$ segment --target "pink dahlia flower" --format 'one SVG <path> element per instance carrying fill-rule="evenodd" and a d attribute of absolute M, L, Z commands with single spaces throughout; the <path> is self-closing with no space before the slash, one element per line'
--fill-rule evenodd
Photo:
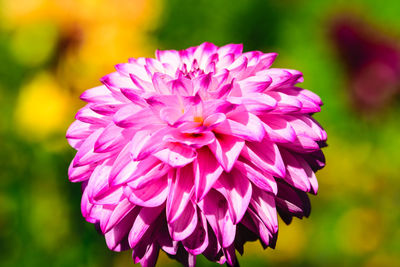
<path fill-rule="evenodd" d="M 116 71 L 101 79 L 104 85 L 85 91 L 80 98 L 89 103 L 79 111 L 67 134 L 68 142 L 78 151 L 68 170 L 71 182 L 83 182 L 82 213 L 86 220 L 97 225 L 105 236 L 108 247 L 116 251 L 132 249 L 134 262 L 147 266 L 154 266 L 161 249 L 187 266 L 195 266 L 196 255 L 202 254 L 210 260 L 231 265 L 236 264 L 235 250 L 242 254 L 244 242 L 259 239 L 264 247 L 274 247 L 278 230 L 277 212 L 287 224 L 295 216 L 300 218 L 310 214 L 310 205 L 307 192 L 316 194 L 318 186 L 314 172 L 324 166 L 324 157 L 320 149 L 326 143 L 326 133 L 311 115 L 320 111 L 321 101 L 317 95 L 295 85 L 303 80 L 301 72 L 295 70 L 270 68 L 277 54 L 257 51 L 242 53 L 242 45 L 230 44 L 220 48 L 209 43 L 179 51 L 156 51 L 156 59 L 146 58 L 131 59 L 126 63 L 116 65 Z"/>

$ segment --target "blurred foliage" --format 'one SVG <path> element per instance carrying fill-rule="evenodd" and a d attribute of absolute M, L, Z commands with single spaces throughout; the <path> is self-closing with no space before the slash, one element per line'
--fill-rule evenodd
<path fill-rule="evenodd" d="M 82 104 L 77 97 L 86 89 L 97 85 L 99 78 L 113 70 L 112 66 L 131 57 L 151 56 L 155 49 L 180 49 L 207 41 L 221 45 L 232 42 L 243 43 L 246 50 L 276 51 L 280 54 L 274 66 L 300 69 L 305 75 L 304 86 L 319 94 L 325 103 L 321 113 L 315 115 L 328 132 L 328 146 L 325 150 L 328 166 L 317 174 L 320 185 L 318 197 L 311 197 L 313 210 L 309 219 L 293 221 L 289 227 L 281 223 L 276 250 L 263 251 L 258 243 L 251 243 L 245 246 L 245 254 L 239 258 L 241 266 L 400 266 L 400 152 L 399 100 L 395 99 L 383 110 L 367 118 L 352 106 L 349 82 L 352 78 L 348 73 L 328 33 L 331 20 L 344 13 L 360 18 L 400 42 L 400 2 L 396 0 L 379 1 L 371 0 L 340 1 L 300 0 L 265 1 L 191 0 L 186 1 L 94 0 L 0 0 L 0 7 L 0 231 L 0 266 L 126 266 L 133 265 L 129 252 L 115 253 L 108 250 L 102 237 L 80 214 L 80 185 L 69 183 L 66 170 L 75 152 L 67 145 L 64 135 L 69 123 L 73 122 L 73 115 Z M 158 266 L 176 266 L 162 252 Z M 215 266 L 203 258 L 198 257 L 199 266 Z"/>

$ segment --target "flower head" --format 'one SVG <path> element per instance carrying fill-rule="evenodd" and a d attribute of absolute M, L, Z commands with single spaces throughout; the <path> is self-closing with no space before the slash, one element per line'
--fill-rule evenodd
<path fill-rule="evenodd" d="M 89 103 L 79 111 L 67 134 L 68 142 L 78 151 L 69 168 L 69 179 L 74 182 L 83 182 L 82 213 L 86 220 L 99 226 L 110 249 L 118 251 L 132 248 L 134 261 L 146 266 L 154 266 L 160 249 L 186 265 L 193 266 L 197 255 L 202 254 L 212 261 L 234 265 L 236 260 L 235 251 L 242 252 L 245 241 L 260 239 L 264 247 L 274 247 L 278 231 L 277 212 L 288 224 L 293 217 L 309 216 L 310 206 L 307 192 L 316 193 L 318 188 L 314 172 L 324 166 L 324 157 L 320 149 L 326 142 L 326 133 L 310 115 L 320 111 L 321 101 L 317 95 L 295 85 L 303 80 L 301 72 L 293 70 L 270 68 L 277 54 L 265 54 L 258 51 L 242 53 L 242 45 L 229 44 L 220 48 L 208 42 L 198 46 L 179 51 L 157 51 L 156 59 L 146 58 L 131 59 L 126 63 L 116 65 L 116 71 L 101 79 L 104 85 L 85 91 L 80 98 Z"/>

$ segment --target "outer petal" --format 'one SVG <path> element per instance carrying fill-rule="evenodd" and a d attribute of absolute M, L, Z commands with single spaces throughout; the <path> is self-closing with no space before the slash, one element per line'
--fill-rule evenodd
<path fill-rule="evenodd" d="M 250 183 L 247 177 L 243 176 L 237 169 L 233 169 L 229 174 L 223 173 L 216 183 L 214 187 L 217 190 L 226 198 L 228 205 L 229 213 L 233 223 L 236 224 L 239 222 L 244 215 L 246 211 L 250 201 L 252 193 L 252 188 Z"/>
<path fill-rule="evenodd" d="M 229 246 L 233 243 L 235 237 L 236 227 L 233 223 L 228 211 L 227 203 L 221 194 L 214 190 L 211 190 L 202 201 L 198 203 L 199 207 L 201 208 L 214 232 L 215 232 L 219 243 L 225 248 Z"/>
<path fill-rule="evenodd" d="M 165 207 L 165 205 L 162 205 L 157 207 L 151 208 L 142 208 L 136 217 L 133 223 L 129 233 L 129 237 L 128 238 L 130 247 L 134 247 L 137 245 L 144 235 L 149 228 L 157 218 Z"/>
<path fill-rule="evenodd" d="M 191 235 L 196 228 L 198 219 L 197 216 L 196 206 L 191 202 L 189 202 L 181 216 L 176 220 L 173 222 L 168 223 L 170 233 L 173 240 L 178 241 L 184 240 L 186 238 Z"/>
<path fill-rule="evenodd" d="M 265 138 L 264 141 L 260 143 L 246 143 L 242 151 L 242 156 L 260 169 L 275 176 L 280 177 L 285 177 L 285 167 L 277 145 Z"/>
<path fill-rule="evenodd" d="M 197 255 L 201 254 L 208 246 L 209 244 L 208 231 L 208 227 L 206 219 L 202 212 L 198 212 L 198 220 L 196 228 L 191 235 L 182 241 L 182 243 L 187 251 L 192 254 Z"/>

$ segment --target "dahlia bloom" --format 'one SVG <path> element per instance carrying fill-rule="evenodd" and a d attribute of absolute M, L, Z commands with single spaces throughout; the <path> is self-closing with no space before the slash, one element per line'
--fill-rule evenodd
<path fill-rule="evenodd" d="M 220 48 L 208 42 L 180 51 L 156 51 L 156 59 L 146 58 L 131 59 L 126 63 L 116 65 L 117 71 L 101 78 L 104 85 L 85 91 L 80 98 L 89 103 L 79 111 L 67 134 L 68 142 L 78 151 L 68 170 L 71 182 L 82 182 L 83 190 L 81 209 L 86 220 L 97 225 L 104 235 L 109 249 L 117 251 L 132 249 L 134 262 L 147 266 L 154 266 L 161 249 L 187 266 L 195 266 L 196 255 L 202 254 L 212 261 L 234 265 L 236 261 L 236 250 L 242 254 L 244 242 L 259 239 L 264 247 L 274 247 L 278 230 L 277 212 L 287 224 L 295 216 L 300 218 L 310 214 L 310 205 L 307 192 L 316 194 L 318 186 L 314 172 L 324 166 L 324 157 L 320 149 L 326 143 L 326 133 L 310 115 L 320 111 L 321 101 L 317 95 L 295 85 L 303 80 L 301 72 L 293 70 L 270 68 L 277 54 L 257 51 L 242 53 L 242 45 L 230 44 Z"/>

